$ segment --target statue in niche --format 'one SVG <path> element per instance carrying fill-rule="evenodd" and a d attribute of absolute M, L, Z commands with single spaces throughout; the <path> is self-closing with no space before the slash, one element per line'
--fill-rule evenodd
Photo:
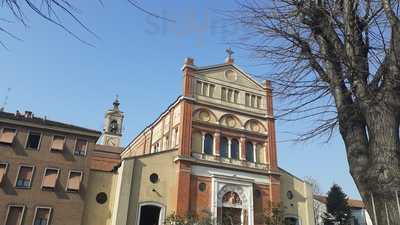
<path fill-rule="evenodd" d="M 223 196 L 223 200 L 222 200 L 224 204 L 239 205 L 243 204 L 242 203 L 242 202 L 238 194 L 234 192 L 230 191 L 228 192 Z"/>

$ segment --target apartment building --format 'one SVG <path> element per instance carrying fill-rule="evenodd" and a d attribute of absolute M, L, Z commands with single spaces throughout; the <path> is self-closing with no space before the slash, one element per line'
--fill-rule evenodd
<path fill-rule="evenodd" d="M 52 225 L 81 224 L 85 203 L 85 198 L 89 175 L 89 160 L 97 140 L 101 136 L 101 132 L 37 117 L 30 112 L 20 113 L 15 113 L 0 112 L 0 224 L 9 225 Z"/>

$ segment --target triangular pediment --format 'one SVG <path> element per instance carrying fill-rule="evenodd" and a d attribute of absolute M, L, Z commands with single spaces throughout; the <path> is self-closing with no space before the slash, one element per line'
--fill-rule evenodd
<path fill-rule="evenodd" d="M 196 74 L 204 79 L 208 79 L 217 80 L 223 82 L 231 83 L 235 85 L 238 85 L 243 87 L 262 91 L 264 88 L 263 86 L 248 74 L 242 70 L 237 66 L 233 64 L 223 64 L 219 65 L 205 67 L 199 67 Z"/>

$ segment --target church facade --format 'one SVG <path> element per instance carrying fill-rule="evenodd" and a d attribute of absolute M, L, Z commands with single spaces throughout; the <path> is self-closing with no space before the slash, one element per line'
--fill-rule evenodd
<path fill-rule="evenodd" d="M 314 225 L 313 207 L 313 198 L 310 185 L 278 167 L 271 84 L 267 81 L 260 83 L 234 64 L 233 59 L 230 54 L 223 64 L 200 67 L 195 65 L 193 59 L 187 58 L 182 68 L 183 76 L 182 95 L 174 102 L 158 118 L 131 141 L 121 154 L 121 163 L 113 168 L 104 169 L 100 166 L 92 171 L 89 181 L 87 206 L 85 212 L 85 225 L 97 224 L 112 225 L 136 225 L 163 224 L 166 217 L 171 214 L 185 215 L 191 213 L 202 215 L 210 215 L 214 224 L 224 223 L 229 219 L 229 224 L 242 225 L 255 225 L 262 224 L 265 213 L 275 207 L 283 207 L 285 215 L 285 223 L 291 224 Z M 122 113 L 111 110 L 107 115 L 102 141 L 106 145 L 119 147 L 123 117 Z M 107 196 L 107 201 L 102 203 L 94 202 L 98 192 Z M 102 155 L 95 161 L 100 165 L 107 165 L 107 156 Z"/>

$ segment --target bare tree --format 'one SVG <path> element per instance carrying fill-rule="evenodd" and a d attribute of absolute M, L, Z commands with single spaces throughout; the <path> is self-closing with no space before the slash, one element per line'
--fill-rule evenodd
<path fill-rule="evenodd" d="M 93 45 L 86 41 L 66 26 L 61 18 L 70 18 L 86 31 L 97 37 L 95 33 L 86 25 L 82 21 L 79 17 L 80 12 L 78 7 L 74 5 L 72 0 L 41 0 L 37 1 L 27 0 L 1 0 L 0 9 L 3 9 L 11 14 L 12 18 L 8 19 L 9 18 L 0 17 L 0 34 L 5 34 L 12 38 L 20 40 L 20 38 L 15 35 L 6 28 L 16 21 L 25 26 L 27 26 L 28 19 L 26 15 L 26 11 L 32 11 L 37 15 L 49 22 L 57 26 L 80 41 L 88 45 Z M 145 9 L 135 0 L 127 0 L 128 3 L 136 9 L 147 15 L 163 20 L 171 22 L 175 22 L 174 20 L 164 17 Z M 5 48 L 7 48 L 2 38 L 0 38 L 0 44 Z M 98 3 L 103 4 L 102 0 L 98 0 Z"/>
<path fill-rule="evenodd" d="M 400 213 L 397 201 L 400 184 L 400 160 L 399 137 L 400 107 L 400 60 L 400 22 L 399 15 L 400 5 L 399 0 L 269 0 L 265 1 L 253 0 L 239 2 L 240 8 L 234 12 L 235 18 L 247 31 L 244 39 L 240 41 L 241 46 L 254 52 L 257 57 L 274 66 L 274 73 L 269 74 L 274 83 L 276 93 L 285 99 L 285 108 L 282 115 L 291 120 L 306 119 L 313 119 L 315 127 L 299 136 L 299 140 L 307 140 L 312 137 L 328 134 L 328 138 L 337 127 L 345 144 L 351 174 L 369 212 L 374 218 L 375 224 L 400 224 Z"/>

